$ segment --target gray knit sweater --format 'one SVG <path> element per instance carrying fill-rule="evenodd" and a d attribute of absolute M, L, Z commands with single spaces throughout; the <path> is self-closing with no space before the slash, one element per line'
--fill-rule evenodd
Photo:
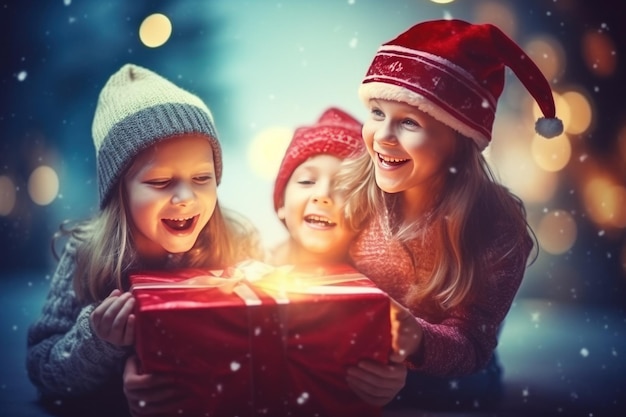
<path fill-rule="evenodd" d="M 98 338 L 91 329 L 89 317 L 96 304 L 83 305 L 79 302 L 73 289 L 73 277 L 76 266 L 75 256 L 77 241 L 71 237 L 65 248 L 53 277 L 40 317 L 29 327 L 27 343 L 27 370 L 30 379 L 44 398 L 70 399 L 96 393 L 112 381 L 119 380 L 120 391 L 122 386 L 122 372 L 125 359 L 131 352 L 131 348 L 120 348 Z"/>

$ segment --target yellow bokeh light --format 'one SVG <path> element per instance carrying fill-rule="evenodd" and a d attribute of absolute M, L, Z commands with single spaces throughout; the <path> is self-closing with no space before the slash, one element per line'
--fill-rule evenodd
<path fill-rule="evenodd" d="M 588 181 L 584 187 L 583 192 L 584 204 L 587 212 L 593 221 L 599 225 L 605 227 L 615 227 L 622 228 L 626 227 L 626 190 L 624 186 L 618 185 L 606 178 L 599 176 Z"/>
<path fill-rule="evenodd" d="M 560 135 L 551 139 L 547 139 L 538 135 L 535 135 L 531 143 L 531 153 L 536 164 L 544 170 L 550 172 L 557 172 L 563 169 L 568 163 L 571 157 L 572 151 L 570 142 L 566 135 Z"/>
<path fill-rule="evenodd" d="M 572 114 L 571 110 L 569 106 L 569 102 L 564 99 L 561 95 L 554 92 L 552 92 L 553 97 L 555 105 L 556 112 L 556 116 L 563 122 L 564 131 L 568 133 L 569 125 L 571 124 Z M 532 114 L 535 120 L 539 119 L 539 118 L 544 116 L 536 102 L 537 101 L 532 100 Z"/>
<path fill-rule="evenodd" d="M 544 35 L 540 37 L 532 40 L 526 43 L 524 50 L 539 68 L 548 81 L 560 78 L 565 69 L 565 53 L 561 44 L 552 38 Z"/>
<path fill-rule="evenodd" d="M 159 47 L 166 43 L 170 37 L 172 32 L 172 25 L 168 17 L 162 14 L 157 13 L 149 16 L 141 23 L 139 31 L 139 36 L 142 43 L 148 47 L 154 48 Z"/>
<path fill-rule="evenodd" d="M 16 200 L 16 189 L 14 184 L 10 177 L 2 175 L 4 176 L 0 176 L 0 216 L 6 216 L 10 214 L 15 206 Z"/>
<path fill-rule="evenodd" d="M 575 243 L 577 235 L 577 226 L 573 218 L 568 212 L 561 210 L 554 210 L 543 216 L 536 228 L 536 235 L 540 245 L 546 252 L 555 255 L 561 254 L 567 252 Z"/>
<path fill-rule="evenodd" d="M 517 30 L 517 24 L 518 18 L 507 2 L 495 1 L 484 1 L 480 2 L 476 2 L 473 21 L 477 23 L 491 23 L 498 27 L 505 33 L 512 38 L 515 39 Z"/>
<path fill-rule="evenodd" d="M 262 131 L 253 138 L 248 149 L 248 161 L 253 171 L 264 179 L 274 180 L 285 152 L 293 134 L 293 130 L 288 128 L 280 127 L 272 127 Z"/>
<path fill-rule="evenodd" d="M 589 129 L 592 121 L 592 110 L 590 100 L 583 93 L 576 91 L 569 91 L 561 94 L 561 98 L 566 102 L 569 110 L 570 116 L 567 126 L 565 130 L 567 133 L 574 134 L 579 134 L 583 133 Z"/>
<path fill-rule="evenodd" d="M 38 166 L 31 174 L 28 181 L 28 191 L 31 198 L 37 205 L 48 205 L 56 198 L 59 190 L 59 180 L 55 171 L 50 166 Z"/>

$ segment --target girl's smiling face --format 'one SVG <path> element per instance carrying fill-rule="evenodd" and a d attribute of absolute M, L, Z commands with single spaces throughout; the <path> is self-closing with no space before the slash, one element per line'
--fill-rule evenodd
<path fill-rule="evenodd" d="M 208 222 L 214 211 L 217 200 L 217 191 L 212 148 L 206 137 L 198 134 L 187 134 L 164 140 L 144 150 L 136 157 L 124 178 L 128 213 L 131 217 L 132 231 L 137 250 L 140 256 L 151 258 L 164 256 L 168 253 L 183 253 L 192 248 L 200 232 Z"/>
<path fill-rule="evenodd" d="M 334 178 L 341 164 L 341 158 L 326 154 L 320 154 L 310 158 L 295 169 L 286 186 L 283 205 L 277 211 L 278 217 L 284 221 L 291 237 L 299 251 L 314 256 L 322 255 L 325 262 L 342 261 L 347 256 L 348 246 L 355 234 L 346 224 L 343 211 L 344 197 L 334 192 Z"/>
<path fill-rule="evenodd" d="M 378 99 L 373 99 L 369 101 L 370 116 L 363 124 L 363 137 L 369 153 L 374 162 L 376 182 L 381 189 L 389 193 L 408 192 L 423 196 L 428 192 L 435 192 L 450 168 L 450 162 L 454 154 L 457 135 L 451 128 L 413 106 L 403 102 Z"/>

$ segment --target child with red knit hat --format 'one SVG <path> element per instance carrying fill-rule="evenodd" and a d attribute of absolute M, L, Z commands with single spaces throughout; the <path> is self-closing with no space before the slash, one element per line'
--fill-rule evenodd
<path fill-rule="evenodd" d="M 345 112 L 334 107 L 325 110 L 315 124 L 297 128 L 282 160 L 275 182 L 273 195 L 274 207 L 278 217 L 285 225 L 289 233 L 289 238 L 272 251 L 270 262 L 277 265 L 285 264 L 304 265 L 339 264 L 348 262 L 348 246 L 356 233 L 345 219 L 343 209 L 343 196 L 335 192 L 335 176 L 341 163 L 345 158 L 363 153 L 365 149 L 361 136 L 361 123 Z"/>
<path fill-rule="evenodd" d="M 363 127 L 363 138 L 368 152 L 346 164 L 348 171 L 337 180 L 347 194 L 346 206 L 355 223 L 365 219 L 367 223 L 349 250 L 354 266 L 401 304 L 396 317 L 401 323 L 395 352 L 411 370 L 401 396 L 418 407 L 424 406 L 431 388 L 423 377 L 438 378 L 442 381 L 477 373 L 493 360 L 500 328 L 520 285 L 534 245 L 534 236 L 527 223 L 523 203 L 495 180 L 481 152 L 489 144 L 498 98 L 504 87 L 505 67 L 510 68 L 537 102 L 544 116 L 536 123 L 535 130 L 544 137 L 554 137 L 562 132 L 562 122 L 555 117 L 555 107 L 549 83 L 525 52 L 495 26 L 488 24 L 477 25 L 458 20 L 436 20 L 417 24 L 379 48 L 359 88 L 359 95 L 370 114 Z M 471 398 L 464 404 L 449 404 L 450 409 L 461 405 L 479 410 L 489 398 Z M 376 378 L 363 378 L 360 386 L 363 393 L 376 388 Z M 450 389 L 464 390 L 457 379 Z"/>

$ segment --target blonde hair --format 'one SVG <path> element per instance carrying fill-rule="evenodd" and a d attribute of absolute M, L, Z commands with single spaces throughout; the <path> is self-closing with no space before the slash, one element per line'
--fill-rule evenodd
<path fill-rule="evenodd" d="M 84 302 L 102 301 L 114 289 L 128 289 L 128 275 L 132 270 L 142 268 L 142 262 L 135 249 L 130 226 L 130 217 L 125 206 L 125 198 L 124 181 L 118 181 L 115 192 L 100 213 L 92 219 L 78 223 L 70 227 L 61 226 L 60 232 L 55 235 L 54 240 L 65 235 L 70 235 L 78 241 L 76 253 L 76 267 L 73 284 L 78 299 Z M 186 253 L 170 255 L 163 269 L 184 268 L 213 268 L 220 269 L 247 258 L 263 259 L 263 255 L 258 231 L 248 220 L 234 211 L 220 208 L 217 202 L 215 209 L 207 224 L 200 233 L 193 247 Z"/>
<path fill-rule="evenodd" d="M 442 310 L 453 308 L 465 302 L 485 282 L 481 281 L 482 272 L 488 269 L 486 253 L 498 236 L 498 221 L 506 221 L 506 226 L 513 240 L 507 242 L 508 251 L 501 257 L 505 257 L 515 248 L 529 244 L 529 237 L 535 237 L 527 222 L 525 209 L 521 200 L 497 182 L 483 155 L 470 139 L 458 134 L 459 145 L 451 161 L 456 170 L 447 174 L 442 192 L 434 202 L 434 208 L 423 222 L 409 222 L 402 218 L 402 213 L 399 209 L 400 194 L 389 194 L 382 191 L 376 184 L 372 159 L 368 153 L 357 158 L 345 161 L 337 179 L 346 194 L 346 216 L 355 228 L 363 229 L 371 215 L 385 215 L 384 226 L 391 237 L 404 245 L 408 240 L 420 237 L 426 222 L 435 235 L 434 240 L 438 245 L 435 254 L 435 263 L 430 279 L 406 296 L 409 304 L 431 299 Z M 413 259 L 416 264 L 420 259 Z"/>

